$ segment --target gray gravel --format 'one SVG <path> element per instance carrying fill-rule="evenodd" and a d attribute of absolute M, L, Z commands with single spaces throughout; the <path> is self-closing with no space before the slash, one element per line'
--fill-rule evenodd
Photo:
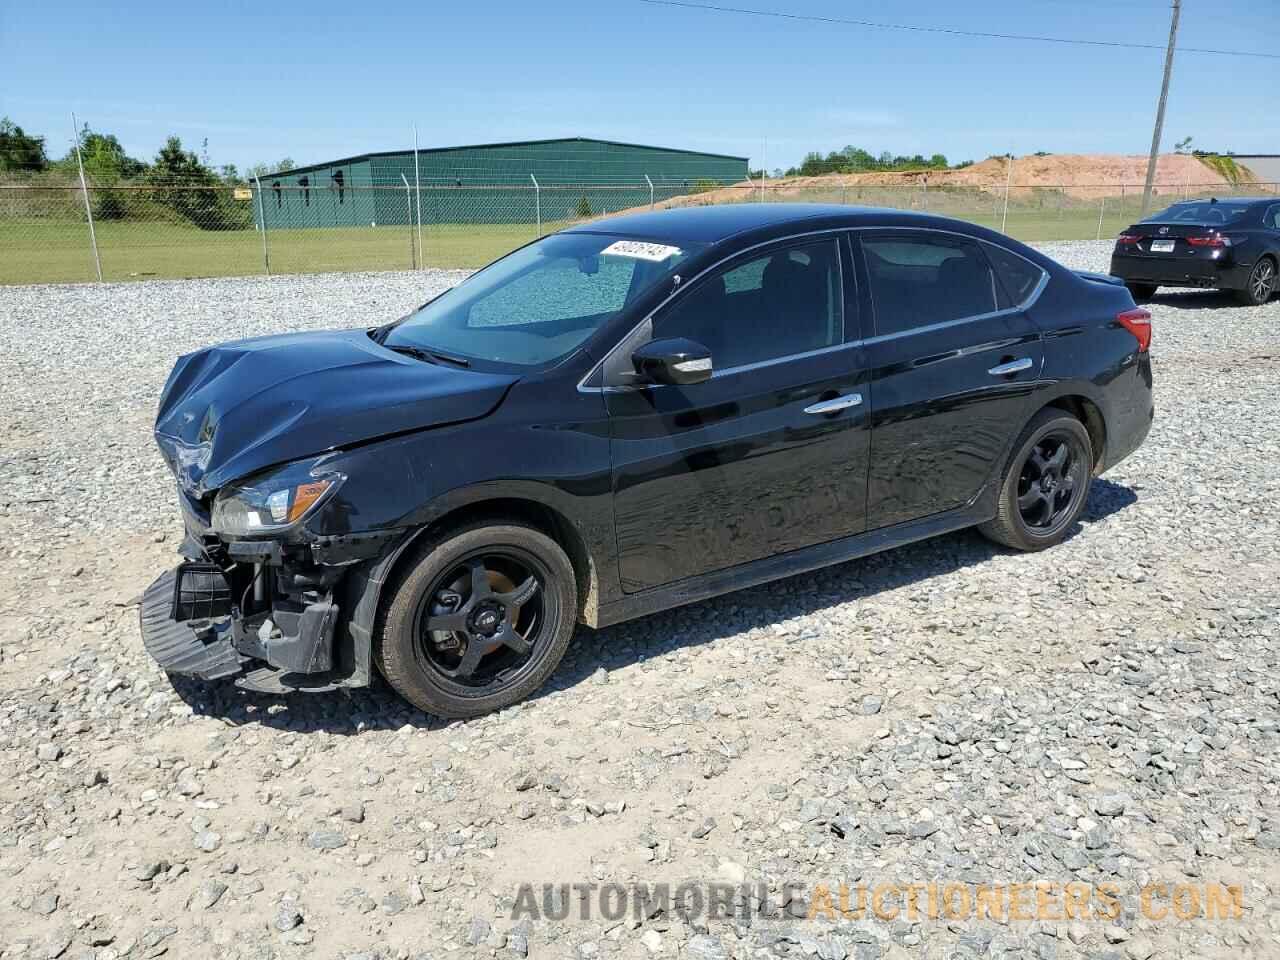
<path fill-rule="evenodd" d="M 148 664 L 137 635 L 135 597 L 170 560 L 179 531 L 170 483 L 148 434 L 156 397 L 174 356 L 216 340 L 288 330 L 369 324 L 402 313 L 460 274 L 420 273 L 0 288 L 0 677 L 0 958 L 295 957 L 619 957 L 1026 958 L 1273 957 L 1280 955 L 1280 556 L 1280 302 L 1248 310 L 1217 294 L 1171 293 L 1154 302 L 1158 418 L 1145 447 L 1095 484 L 1083 523 L 1064 545 L 1036 556 L 1000 552 L 969 531 L 578 638 L 547 693 L 498 715 L 446 726 L 382 692 L 276 699 L 169 680 Z M 568 918 L 519 920 L 511 913 L 520 883 L 762 882 L 772 898 L 799 883 L 790 911 L 805 915 L 814 883 L 1115 884 L 1120 916 L 1027 920 L 908 918 L 723 920 L 668 911 L 627 919 L 579 918 L 577 892 L 567 891 Z M 1158 919 L 1141 911 L 1137 890 L 1144 884 L 1239 884 L 1244 915 L 1229 921 Z M 1075 268 L 1105 270 L 1109 243 L 1045 244 L 1044 250 Z"/>

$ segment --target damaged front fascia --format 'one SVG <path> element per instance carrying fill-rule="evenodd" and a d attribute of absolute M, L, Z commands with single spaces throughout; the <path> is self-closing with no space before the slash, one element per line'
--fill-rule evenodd
<path fill-rule="evenodd" d="M 348 566 L 378 558 L 390 547 L 401 539 L 409 532 L 409 528 L 394 528 L 378 531 L 313 537 L 310 545 L 313 560 L 316 564 L 324 566 Z"/>
<path fill-rule="evenodd" d="M 241 596 L 236 596 L 229 637 L 240 654 L 266 663 L 285 675 L 325 675 L 330 683 L 350 687 L 367 685 L 370 677 L 368 634 L 351 629 L 348 620 L 361 604 L 364 580 L 351 572 L 394 553 L 410 532 L 405 528 L 346 534 L 317 535 L 304 525 L 289 532 L 288 538 L 227 540 L 219 537 L 192 515 L 179 553 L 191 560 L 215 563 L 229 571 L 238 564 L 243 569 L 261 566 L 271 579 L 269 607 L 249 612 L 241 608 Z M 245 593 L 243 573 L 234 581 L 242 585 L 235 593 Z"/>

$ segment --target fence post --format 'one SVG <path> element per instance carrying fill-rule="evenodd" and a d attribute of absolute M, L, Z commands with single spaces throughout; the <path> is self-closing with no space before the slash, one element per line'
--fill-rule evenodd
<path fill-rule="evenodd" d="M 533 173 L 530 173 L 530 178 L 533 183 L 535 191 L 536 233 L 537 238 L 542 236 L 542 227 L 540 201 L 540 186 Z"/>
<path fill-rule="evenodd" d="M 1100 209 L 1096 239 L 1100 241 L 1102 231 L 1103 219 L 1105 208 L 1105 193 L 1101 199 Z"/>
<path fill-rule="evenodd" d="M 414 145 L 415 185 L 417 217 L 417 238 L 418 258 L 420 265 L 423 258 L 421 254 L 422 242 L 421 202 L 419 164 L 418 135 L 416 122 L 413 123 Z"/>
<path fill-rule="evenodd" d="M 262 248 L 265 272 L 267 276 L 271 275 L 269 260 L 269 253 L 267 235 L 267 225 L 261 185 L 259 177 L 255 175 L 254 179 L 257 189 L 257 195 L 259 215 L 262 235 Z"/>
<path fill-rule="evenodd" d="M 95 229 L 83 165 L 80 143 L 80 133 L 74 112 L 72 115 L 79 175 L 87 218 L 92 253 L 98 282 L 102 282 L 103 279 Z"/>
<path fill-rule="evenodd" d="M 414 209 L 412 188 L 410 186 L 404 173 L 402 173 L 402 180 L 406 189 L 407 209 L 407 221 L 410 243 L 411 261 L 410 270 L 417 270 L 417 261 L 414 235 Z"/>
<path fill-rule="evenodd" d="M 1006 233 L 1009 198 L 1011 189 L 1013 168 L 1013 156 L 1010 152 L 1008 160 L 1008 171 L 1001 224 L 1001 233 Z"/>
<path fill-rule="evenodd" d="M 649 188 L 650 196 L 650 209 L 653 210 L 655 205 L 654 198 L 654 186 L 647 173 L 644 176 Z"/>

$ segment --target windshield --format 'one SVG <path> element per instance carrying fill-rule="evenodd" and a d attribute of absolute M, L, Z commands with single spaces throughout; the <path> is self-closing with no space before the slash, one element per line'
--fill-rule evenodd
<path fill-rule="evenodd" d="M 1178 203 L 1148 218 L 1144 222 L 1207 224 L 1228 224 L 1238 220 L 1248 213 L 1251 205 L 1242 203 L 1197 201 Z"/>
<path fill-rule="evenodd" d="M 611 235 L 567 233 L 548 236 L 501 259 L 413 313 L 388 333 L 384 342 L 390 347 L 410 347 L 473 359 L 525 366 L 543 365 L 569 354 L 631 302 L 668 276 L 677 265 L 706 245 L 700 244 L 669 245 Z"/>

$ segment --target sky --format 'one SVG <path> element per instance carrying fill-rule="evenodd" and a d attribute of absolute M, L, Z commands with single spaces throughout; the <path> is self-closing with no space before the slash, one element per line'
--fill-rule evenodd
<path fill-rule="evenodd" d="M 749 156 L 753 167 L 790 167 L 811 150 L 827 151 L 853 144 L 875 152 L 945 154 L 952 162 L 1008 152 L 1148 152 L 1164 52 L 983 39 L 804 22 L 646 4 L 638 0 L 489 0 L 478 4 L 390 0 L 362 2 L 181 3 L 0 0 L 0 113 L 47 140 L 50 156 L 62 156 L 72 142 L 72 113 L 96 130 L 116 134 L 131 154 L 148 160 L 173 133 L 196 151 L 206 137 L 211 162 L 245 167 L 289 157 L 302 164 L 412 146 L 415 122 L 422 147 L 570 136 L 582 136 Z M 849 0 L 721 0 L 728 5 L 913 25 L 1159 44 L 1168 40 L 1169 0 L 914 0 L 910 5 Z M 1280 60 L 1181 53 L 1175 62 L 1165 129 L 1164 149 L 1187 135 L 1204 149 L 1280 153 Z M 1178 45 L 1280 53 L 1276 0 L 1185 0 Z"/>

